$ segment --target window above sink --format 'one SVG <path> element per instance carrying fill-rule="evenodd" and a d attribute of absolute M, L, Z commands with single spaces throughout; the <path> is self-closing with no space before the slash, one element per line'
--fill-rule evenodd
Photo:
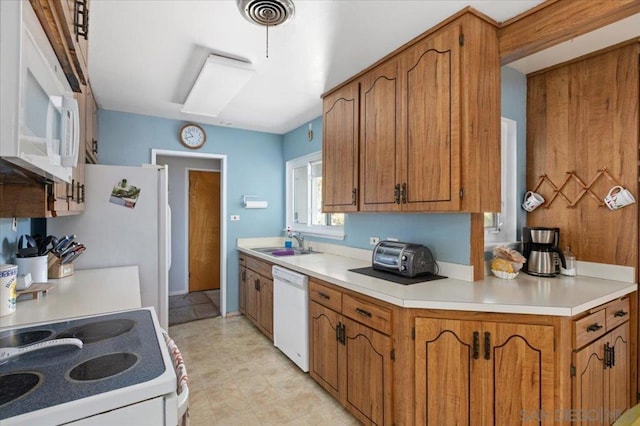
<path fill-rule="evenodd" d="M 344 239 L 344 230 L 345 214 L 322 213 L 322 151 L 318 151 L 286 162 L 286 227 L 291 230 L 300 232 L 307 235 L 336 239 Z"/>

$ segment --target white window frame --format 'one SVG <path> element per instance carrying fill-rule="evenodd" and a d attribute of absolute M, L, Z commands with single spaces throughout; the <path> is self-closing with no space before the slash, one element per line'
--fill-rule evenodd
<path fill-rule="evenodd" d="M 516 183 L 517 177 L 517 122 L 502 116 L 501 124 L 501 211 L 498 215 L 498 226 L 495 228 L 485 228 L 485 248 L 516 242 L 517 214 L 517 208 L 518 204 Z"/>
<path fill-rule="evenodd" d="M 326 238 L 343 240 L 345 236 L 344 230 L 344 226 L 333 226 L 317 225 L 294 223 L 293 218 L 293 170 L 303 166 L 308 165 L 312 162 L 322 161 L 322 151 L 318 151 L 290 160 L 286 162 L 286 226 L 289 230 L 300 232 L 307 235 L 316 236 Z M 310 198 L 311 196 L 310 189 L 307 193 L 309 198 L 307 202 L 310 207 L 311 204 Z M 308 176 L 307 181 L 310 186 L 310 180 Z"/>

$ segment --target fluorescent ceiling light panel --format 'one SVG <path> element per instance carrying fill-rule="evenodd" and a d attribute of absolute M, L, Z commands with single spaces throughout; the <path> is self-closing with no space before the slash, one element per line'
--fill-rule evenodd
<path fill-rule="evenodd" d="M 216 117 L 237 94 L 252 77 L 254 72 L 249 63 L 220 56 L 214 54 L 210 54 L 202 68 L 185 102 L 181 111 L 185 113 Z"/>

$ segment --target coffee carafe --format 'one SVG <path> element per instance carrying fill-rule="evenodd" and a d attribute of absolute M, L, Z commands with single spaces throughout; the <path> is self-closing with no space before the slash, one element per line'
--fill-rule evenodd
<path fill-rule="evenodd" d="M 522 246 L 523 256 L 528 260 L 523 266 L 523 270 L 530 275 L 546 277 L 554 277 L 560 273 L 560 264 L 566 269 L 566 264 L 564 256 L 559 247 L 559 228 L 531 227 L 524 227 L 522 234 Z"/>

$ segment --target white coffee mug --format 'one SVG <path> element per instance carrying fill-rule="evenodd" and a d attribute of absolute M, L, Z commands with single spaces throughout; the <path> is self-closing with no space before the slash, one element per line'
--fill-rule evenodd
<path fill-rule="evenodd" d="M 628 190 L 621 186 L 614 186 L 607 195 L 604 199 L 604 201 L 608 208 L 613 211 L 634 203 L 637 202 L 636 201 L 632 194 Z"/>
<path fill-rule="evenodd" d="M 531 191 L 526 192 L 524 197 L 524 201 L 522 205 L 523 209 L 527 211 L 527 212 L 531 212 L 545 202 L 544 198 L 538 193 Z"/>
<path fill-rule="evenodd" d="M 2 264 L 0 267 L 0 317 L 8 315 L 16 311 L 16 286 L 18 266 L 10 264 Z"/>

